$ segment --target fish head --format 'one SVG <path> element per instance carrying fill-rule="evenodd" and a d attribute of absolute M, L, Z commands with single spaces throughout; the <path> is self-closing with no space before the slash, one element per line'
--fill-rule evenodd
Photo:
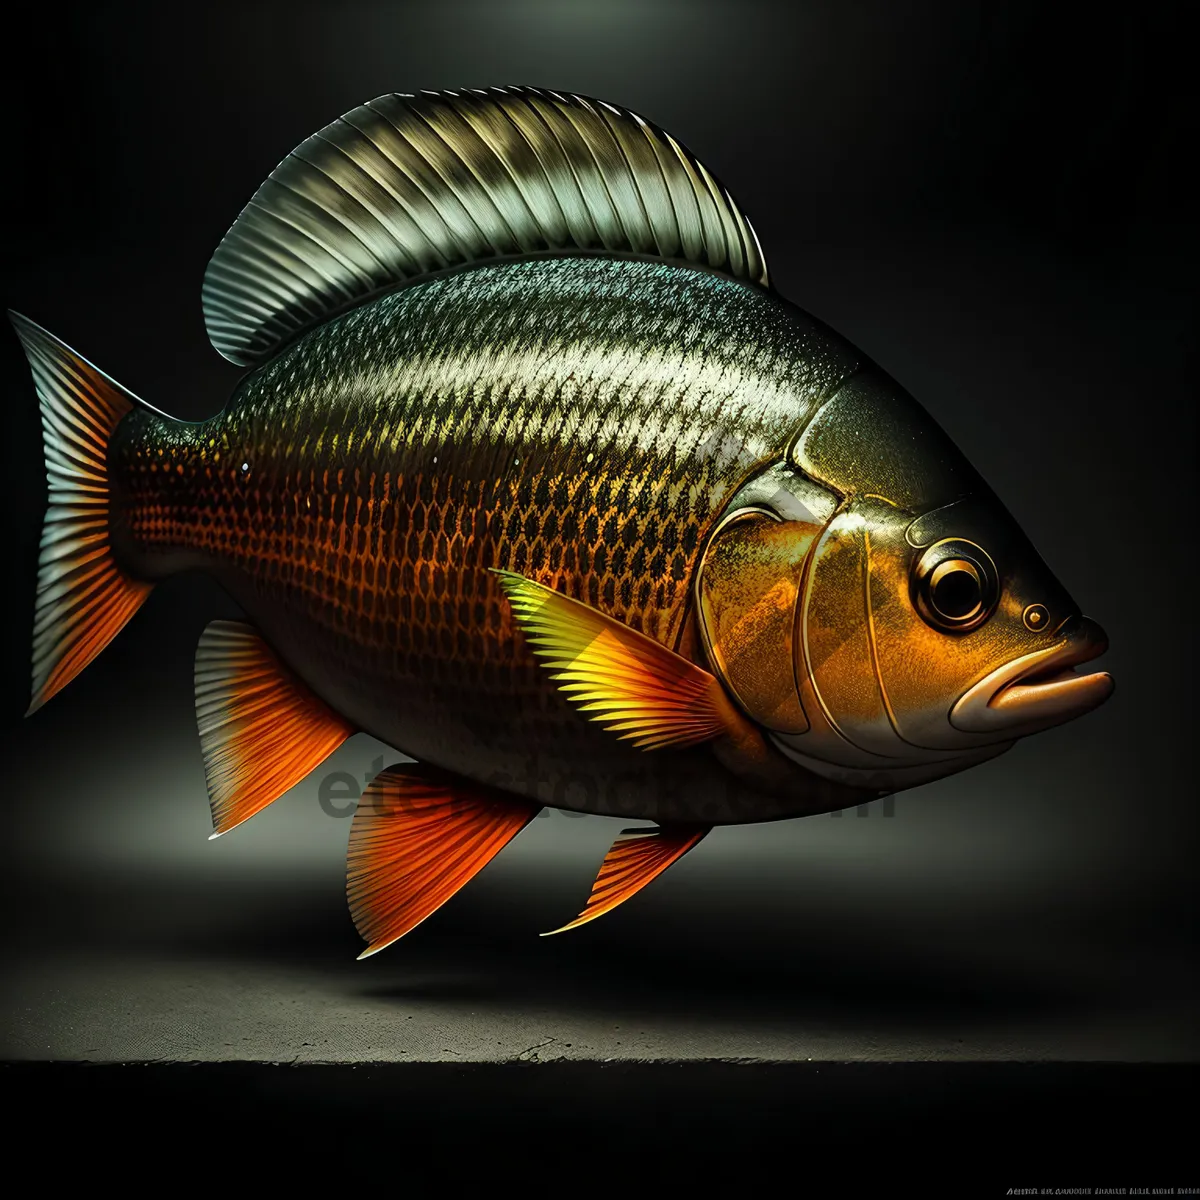
<path fill-rule="evenodd" d="M 711 624 L 719 637 L 714 661 L 726 684 L 780 752 L 809 771 L 854 786 L 892 792 L 952 774 L 1005 752 L 1021 738 L 1074 719 L 1100 706 L 1114 691 L 1111 675 L 1086 666 L 1107 650 L 1107 637 L 1054 576 L 1018 523 L 932 421 L 903 394 L 868 380 L 845 415 L 852 430 L 874 429 L 871 443 L 851 442 L 835 457 L 839 429 L 825 429 L 821 445 L 801 445 L 792 465 L 830 490 L 837 506 L 818 524 L 788 520 L 773 504 L 775 518 L 731 515 L 719 533 L 744 543 L 725 555 L 743 568 L 712 574 L 733 614 Z M 745 567 L 752 560 L 761 574 L 772 554 L 744 550 L 751 543 L 774 546 L 775 592 Z M 795 691 L 784 702 L 785 657 Z M 781 612 L 791 602 L 790 629 Z M 707 609 L 722 614 L 710 596 Z M 774 607 L 760 600 L 774 594 Z"/>
<path fill-rule="evenodd" d="M 1082 668 L 1107 649 L 1107 638 L 1055 578 L 1017 524 L 988 496 L 966 498 L 918 517 L 878 497 L 858 498 L 841 509 L 814 545 L 797 611 L 794 657 L 803 702 L 814 718 L 807 734 L 782 737 L 781 746 L 844 768 L 879 776 L 885 786 L 928 781 L 1004 752 L 1018 739 L 1076 718 L 1103 703 L 1114 689 L 1111 675 Z"/>

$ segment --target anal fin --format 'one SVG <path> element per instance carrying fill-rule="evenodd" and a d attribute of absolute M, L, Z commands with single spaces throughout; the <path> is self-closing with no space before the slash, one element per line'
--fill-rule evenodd
<path fill-rule="evenodd" d="M 542 935 L 548 936 L 575 928 L 611 911 L 639 891 L 699 843 L 711 826 L 682 826 L 637 828 L 623 831 L 605 857 L 584 910 L 571 923 Z"/>
<path fill-rule="evenodd" d="M 359 958 L 375 954 L 415 928 L 466 884 L 536 816 L 541 806 L 424 764 L 395 764 L 376 777 L 361 798 L 352 823 L 347 862 L 347 895 L 354 924 L 368 946 Z"/>
<path fill-rule="evenodd" d="M 198 720 L 215 838 L 247 820 L 297 784 L 357 731 L 294 677 L 250 625 L 234 621 L 214 621 L 203 631 L 195 661 L 195 692 Z"/>

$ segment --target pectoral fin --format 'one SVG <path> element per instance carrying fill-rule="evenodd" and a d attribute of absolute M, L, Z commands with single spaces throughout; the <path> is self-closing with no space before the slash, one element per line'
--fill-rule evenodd
<path fill-rule="evenodd" d="M 564 932 L 589 922 L 613 909 L 635 894 L 700 842 L 709 831 L 709 826 L 677 826 L 673 827 L 653 827 L 625 830 L 613 844 L 602 864 L 587 904 L 579 916 L 566 925 L 541 936 Z"/>
<path fill-rule="evenodd" d="M 415 928 L 466 884 L 538 814 L 540 806 L 423 764 L 397 764 L 382 772 L 363 793 L 352 823 L 347 862 L 347 895 L 355 926 L 369 946 L 359 957 L 373 955 Z"/>
<path fill-rule="evenodd" d="M 561 690 L 591 719 L 642 749 L 700 744 L 729 732 L 739 721 L 719 681 L 713 675 L 658 642 L 587 605 L 519 575 L 496 570 L 519 625 L 544 666 L 550 668 Z"/>
<path fill-rule="evenodd" d="M 215 838 L 247 820 L 298 783 L 357 731 L 291 674 L 253 628 L 244 622 L 214 621 L 203 631 L 195 661 L 195 698 Z"/>

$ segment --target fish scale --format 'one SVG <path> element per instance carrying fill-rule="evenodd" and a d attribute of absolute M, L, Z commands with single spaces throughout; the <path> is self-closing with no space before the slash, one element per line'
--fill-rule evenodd
<path fill-rule="evenodd" d="M 185 563 L 217 572 L 287 661 L 362 728 L 424 761 L 482 762 L 509 774 L 539 741 L 537 788 L 553 793 L 568 771 L 607 772 L 615 752 L 612 739 L 577 715 L 527 653 L 490 567 L 527 574 L 674 648 L 689 624 L 695 566 L 713 522 L 747 473 L 784 451 L 824 396 L 857 368 L 858 358 L 842 344 L 765 293 L 698 269 L 632 260 L 562 258 L 475 268 L 383 297 L 309 334 L 243 382 L 223 414 L 187 428 L 134 413 L 114 447 L 125 532 L 118 542 L 131 568 L 154 578 Z M 647 795 L 627 816 L 661 812 L 661 802 Z M 648 773 L 639 755 L 625 765 L 640 777 Z M 661 792 L 656 765 L 644 786 Z"/>

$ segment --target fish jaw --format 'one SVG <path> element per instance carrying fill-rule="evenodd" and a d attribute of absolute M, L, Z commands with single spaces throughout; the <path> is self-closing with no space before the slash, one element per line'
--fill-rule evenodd
<path fill-rule="evenodd" d="M 1068 722 L 1098 707 L 1112 695 L 1115 686 L 1112 676 L 1105 671 L 1079 673 L 1075 668 L 1104 654 L 1109 642 L 1100 625 L 1088 618 L 1081 618 L 1067 638 L 1048 649 L 1025 655 L 995 670 L 974 685 L 956 702 L 949 716 L 953 727 L 974 735 L 1022 736 Z"/>

